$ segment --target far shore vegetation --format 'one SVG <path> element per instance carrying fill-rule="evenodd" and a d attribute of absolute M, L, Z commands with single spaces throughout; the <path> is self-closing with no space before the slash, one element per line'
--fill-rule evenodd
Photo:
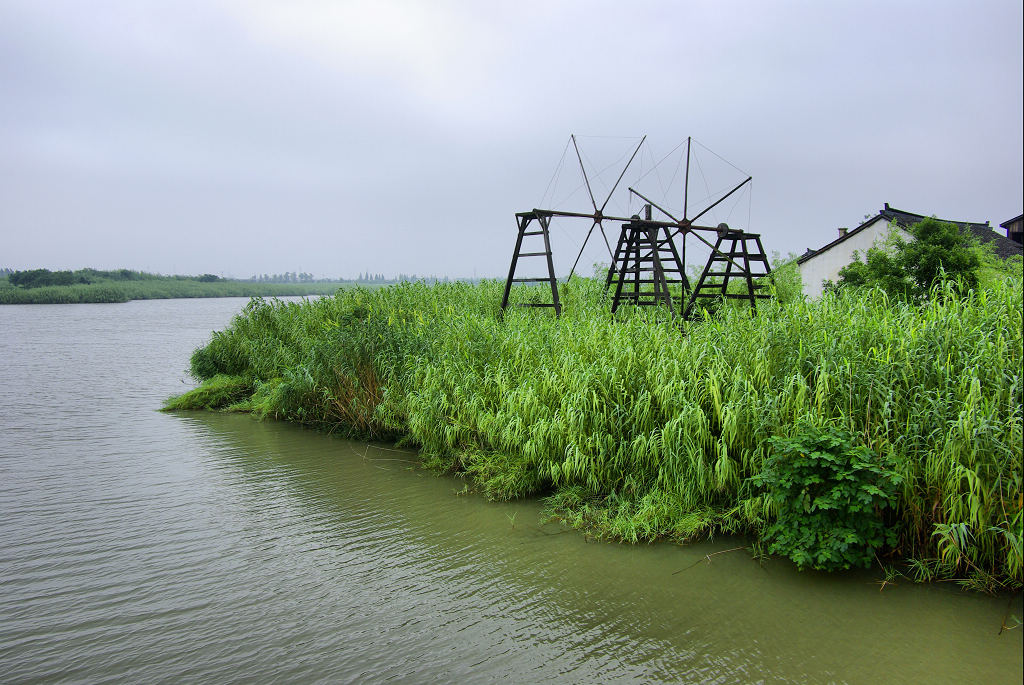
<path fill-rule="evenodd" d="M 312 274 L 292 272 L 256 275 L 248 279 L 231 279 L 208 273 L 195 276 L 180 275 L 168 276 L 126 269 L 102 270 L 90 268 L 52 271 L 46 268 L 19 271 L 6 268 L 0 270 L 0 304 L 42 304 L 115 303 L 148 299 L 227 297 L 271 297 L 329 295 L 341 288 L 357 285 L 372 287 L 417 278 L 402 274 L 396 279 L 388 279 L 382 274 L 363 273 L 354 279 L 316 279 Z"/>
<path fill-rule="evenodd" d="M 870 565 L 917 580 L 955 580 L 979 590 L 1019 589 L 1023 582 L 1024 476 L 1022 470 L 1024 296 L 1020 261 L 996 264 L 979 251 L 952 276 L 944 268 L 900 282 L 888 265 L 873 272 L 850 272 L 819 301 L 804 299 L 794 263 L 777 268 L 771 287 L 777 297 L 759 304 L 757 314 L 731 300 L 710 307 L 681 327 L 664 309 L 626 307 L 613 316 L 601 277 L 560 284 L 563 314 L 528 308 L 499 309 L 504 283 L 406 283 L 384 288 L 347 288 L 330 297 L 296 303 L 257 299 L 191 356 L 191 371 L 201 386 L 167 402 L 167 409 L 225 409 L 296 422 L 331 432 L 388 440 L 417 449 L 426 467 L 462 476 L 491 499 L 544 496 L 551 516 L 598 537 L 633 542 L 660 539 L 681 542 L 727 533 L 747 535 L 755 554 L 782 554 L 802 568 L 831 571 Z M 517 302 L 543 301 L 543 288 L 515 288 Z M 925 225 L 919 235 L 945 234 Z"/>

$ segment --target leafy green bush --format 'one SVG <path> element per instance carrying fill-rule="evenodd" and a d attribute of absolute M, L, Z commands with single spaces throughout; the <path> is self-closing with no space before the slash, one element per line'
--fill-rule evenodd
<path fill-rule="evenodd" d="M 927 296 L 934 286 L 948 280 L 953 283 L 957 294 L 962 295 L 978 286 L 978 273 L 982 263 L 982 255 L 975 238 L 964 233 L 954 224 L 928 217 L 908 229 L 914 240 L 907 242 L 897 233 L 892 234 L 885 247 L 875 247 L 867 250 L 864 261 L 856 259 L 839 272 L 841 286 L 879 287 L 893 298 L 921 299 Z"/>
<path fill-rule="evenodd" d="M 883 510 L 894 502 L 902 477 L 893 471 L 894 463 L 877 456 L 865 446 L 854 446 L 853 434 L 837 428 L 804 425 L 793 438 L 772 437 L 773 452 L 765 460 L 764 470 L 753 478 L 754 483 L 767 488 L 769 498 L 778 511 L 778 518 L 764 533 L 770 552 L 786 555 L 802 569 L 806 567 L 828 571 L 869 566 L 879 549 L 895 544 L 895 530 L 886 527 L 882 517 Z"/>
<path fill-rule="evenodd" d="M 981 262 L 977 247 L 977 240 L 959 230 L 956 225 L 928 218 L 910 228 L 915 240 L 902 247 L 901 254 L 903 266 L 920 292 L 925 293 L 942 280 L 953 278 L 961 292 L 976 288 L 978 283 L 978 272 Z"/>

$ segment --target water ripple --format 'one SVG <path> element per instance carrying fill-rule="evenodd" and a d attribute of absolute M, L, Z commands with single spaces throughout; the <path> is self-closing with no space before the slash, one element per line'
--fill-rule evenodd
<path fill-rule="evenodd" d="M 245 303 L 210 300 L 68 307 L 0 308 L 0 384 L 19 401 L 0 414 L 0 682 L 116 683 L 129 682 L 562 682 L 941 681 L 1017 679 L 1021 670 L 1021 630 L 994 639 L 1007 602 L 901 586 L 883 594 L 861 577 L 822 582 L 777 563 L 763 569 L 741 553 L 720 556 L 681 575 L 673 574 L 732 542 L 687 549 L 591 544 L 578 535 L 540 524 L 537 503 L 489 503 L 476 496 L 454 496 L 463 485 L 410 470 L 392 453 L 280 424 L 231 415 L 157 413 L 161 399 L 183 389 L 181 371 L 190 352 Z"/>

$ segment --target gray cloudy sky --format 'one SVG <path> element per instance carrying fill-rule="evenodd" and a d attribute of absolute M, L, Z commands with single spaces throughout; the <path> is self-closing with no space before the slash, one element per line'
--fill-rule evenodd
<path fill-rule="evenodd" d="M 125 267 L 165 273 L 218 273 L 242 277 L 265 272 L 303 271 L 332 276 L 371 272 L 495 276 L 506 272 L 515 234 L 514 212 L 539 206 L 573 132 L 595 173 L 630 149 L 630 137 L 649 135 L 638 175 L 689 135 L 753 177 L 753 185 L 714 218 L 764 234 L 765 248 L 785 254 L 819 246 L 883 205 L 946 218 L 1001 222 L 1022 212 L 1022 10 L 1020 2 L 455 2 L 198 0 L 0 1 L 0 268 Z M 558 271 L 566 274 L 589 224 L 565 221 L 554 232 Z M 587 209 L 586 196 L 566 195 L 580 179 L 571 148 L 557 182 L 559 209 Z M 726 188 L 737 172 L 702 147 L 701 190 Z M 604 244 L 591 240 L 584 262 L 600 260 Z M 594 180 L 597 186 L 613 184 L 617 167 Z M 673 174 L 672 156 L 651 179 Z M 666 202 L 681 195 L 661 180 Z"/>

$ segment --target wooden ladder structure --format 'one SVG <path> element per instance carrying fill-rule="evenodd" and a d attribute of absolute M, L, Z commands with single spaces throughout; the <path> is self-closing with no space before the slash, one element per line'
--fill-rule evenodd
<path fill-rule="evenodd" d="M 520 303 L 516 306 L 553 308 L 557 317 L 561 315 L 561 307 L 552 259 L 549 229 L 552 213 L 536 211 L 517 213 L 518 234 L 501 305 L 501 312 L 508 306 L 511 289 L 514 283 L 538 283 L 549 282 L 552 294 L 552 303 Z M 545 257 L 548 277 L 515 278 L 519 258 Z M 524 237 L 543 236 L 543 251 L 522 252 Z M 539 228 L 528 230 L 535 220 Z"/>
<path fill-rule="evenodd" d="M 681 289 L 678 312 L 681 313 L 682 305 L 690 286 L 684 270 L 683 261 L 668 229 L 659 223 L 651 222 L 648 217 L 647 221 L 638 219 L 622 224 L 619 238 L 606 279 L 606 290 L 615 284 L 611 312 L 615 312 L 623 302 L 641 306 L 667 306 L 674 317 L 677 313 L 669 286 L 679 285 Z"/>
<path fill-rule="evenodd" d="M 718 237 L 710 258 L 705 267 L 683 311 L 683 318 L 688 319 L 698 298 L 745 299 L 749 301 L 752 311 L 756 311 L 756 300 L 770 298 L 769 294 L 757 293 L 765 286 L 753 280 L 770 276 L 771 270 L 758 234 L 729 229 L 724 224 L 719 227 Z M 731 280 L 738 280 L 746 286 L 746 292 L 728 292 L 728 286 Z M 722 246 L 727 242 L 731 243 L 727 251 Z M 756 271 L 752 265 L 760 265 Z"/>

